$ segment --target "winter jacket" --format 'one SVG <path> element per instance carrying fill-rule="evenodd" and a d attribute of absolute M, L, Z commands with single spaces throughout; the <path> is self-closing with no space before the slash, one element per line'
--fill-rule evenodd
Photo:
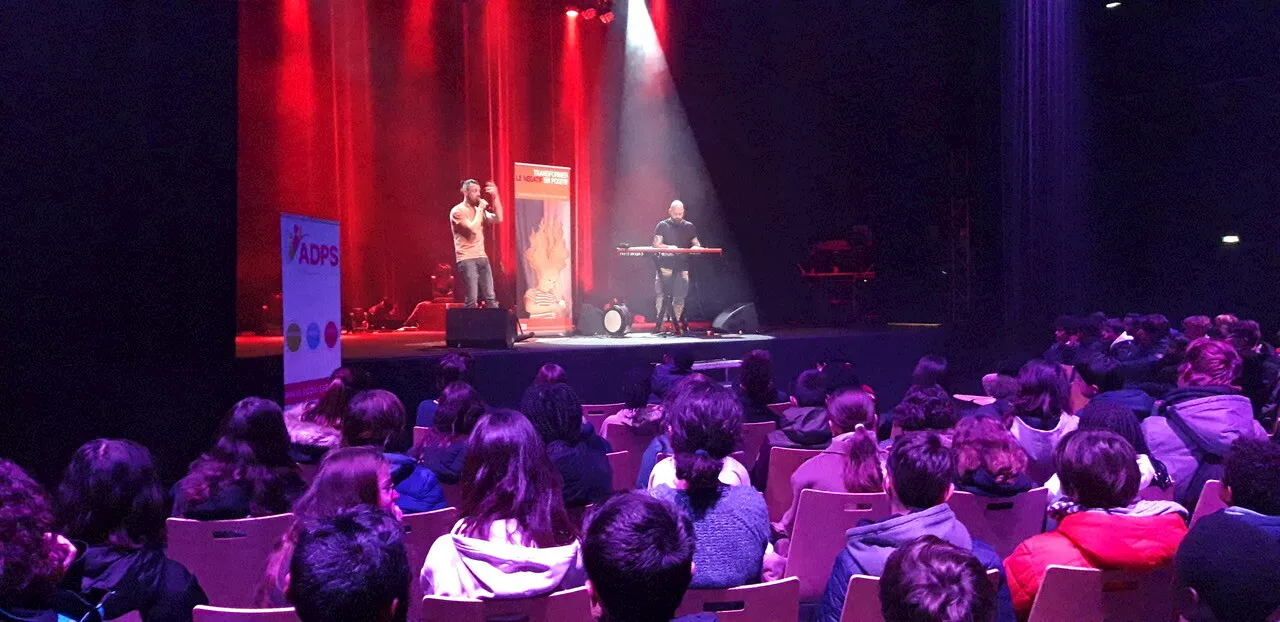
<path fill-rule="evenodd" d="M 1054 474 L 1053 452 L 1061 438 L 1078 427 L 1079 419 L 1076 415 L 1062 414 L 1054 428 L 1049 430 L 1041 429 L 1034 420 L 1030 422 L 1022 416 L 1014 416 L 1009 430 L 1026 452 L 1028 459 L 1027 473 L 1035 483 L 1042 484 Z"/>
<path fill-rule="evenodd" d="M 849 492 L 844 482 L 844 470 L 848 462 L 849 442 L 852 432 L 834 438 L 829 446 L 820 453 L 801 464 L 791 476 L 790 483 L 793 492 L 792 503 L 780 521 L 779 525 L 784 533 L 790 534 L 793 526 L 802 490 L 813 490 L 844 493 Z M 882 470 L 886 455 L 880 451 L 879 460 Z"/>
<path fill-rule="evenodd" d="M 606 454 L 612 450 L 607 441 L 595 434 L 591 426 L 584 423 L 578 441 L 572 444 L 561 441 L 552 442 L 547 447 L 548 456 L 561 476 L 565 507 L 576 508 L 605 501 L 612 493 L 612 470 Z"/>
<path fill-rule="evenodd" d="M 972 552 L 987 570 L 996 569 L 1003 573 L 1000 557 L 988 544 L 972 538 L 967 530 L 958 520 L 948 505 L 942 504 L 927 509 L 893 517 L 883 521 L 856 526 L 846 532 L 847 546 L 837 557 L 823 596 L 821 618 L 822 622 L 839 622 L 846 599 L 849 581 L 854 574 L 881 577 L 888 556 L 898 547 L 922 536 L 932 534 L 958 547 Z M 1005 622 L 1014 620 L 1007 582 L 1002 578 L 997 596 L 999 604 L 998 620 Z"/>
<path fill-rule="evenodd" d="M 1280 540 L 1280 516 L 1275 516 L 1263 514 L 1238 506 L 1231 506 L 1220 511 L 1246 522 Z"/>
<path fill-rule="evenodd" d="M 666 394 L 688 375 L 693 374 L 692 370 L 682 370 L 671 364 L 660 364 L 654 367 L 651 377 L 651 390 L 650 403 L 661 403 Z"/>
<path fill-rule="evenodd" d="M 1117 403 L 1129 408 L 1140 421 L 1144 419 L 1150 415 L 1155 403 L 1155 399 L 1145 391 L 1137 389 L 1123 389 L 1100 393 L 1093 398 L 1091 402 Z"/>
<path fill-rule="evenodd" d="M 739 403 L 742 407 L 744 416 L 744 422 L 750 423 L 770 421 L 778 422 L 780 417 L 767 407 L 771 404 L 778 404 L 789 401 L 789 397 L 783 391 L 774 390 L 768 401 L 762 402 L 751 399 L 739 386 L 735 392 Z"/>
<path fill-rule="evenodd" d="M 603 435 L 605 429 L 611 424 L 616 424 L 628 426 L 636 436 L 650 436 L 657 435 L 661 430 L 663 419 L 663 413 L 662 406 L 657 404 L 647 404 L 639 409 L 626 408 L 606 418 L 599 429 L 595 430 L 597 434 Z"/>
<path fill-rule="evenodd" d="M 1035 483 L 1025 472 L 1018 474 L 1012 482 L 999 482 L 985 467 L 981 467 L 975 471 L 958 478 L 955 486 L 956 490 L 990 498 L 1009 498 L 1028 491 L 1036 487 Z"/>
<path fill-rule="evenodd" d="M 1227 387 L 1187 387 L 1171 392 L 1157 414 L 1143 421 L 1142 426 L 1152 457 L 1164 463 L 1174 483 L 1174 500 L 1193 510 L 1205 481 L 1222 478 L 1221 460 L 1235 440 L 1239 438 L 1266 439 L 1266 432 L 1254 419 L 1252 406 L 1247 397 L 1236 394 Z"/>
<path fill-rule="evenodd" d="M 439 483 L 447 485 L 457 485 L 461 476 L 467 453 L 469 438 L 461 437 L 443 445 L 428 445 L 423 447 L 419 460 L 421 464 L 435 475 Z"/>
<path fill-rule="evenodd" d="M 405 514 L 432 511 L 447 507 L 440 484 L 433 473 L 410 457 L 403 454 L 384 452 L 384 456 L 390 464 L 392 480 L 399 495 L 396 504 Z"/>
<path fill-rule="evenodd" d="M 0 622 L 74 622 L 78 620 L 95 620 L 94 613 L 96 603 L 88 603 L 78 594 L 71 590 L 58 590 L 44 598 L 33 599 L 24 594 L 21 602 L 12 602 L 0 601 Z"/>
<path fill-rule="evenodd" d="M 290 512 L 293 503 L 305 492 L 306 484 L 297 468 L 281 468 L 276 470 L 277 477 L 271 482 L 262 486 L 255 498 L 251 485 L 244 481 L 230 485 L 225 485 L 214 491 L 203 501 L 193 503 L 187 496 L 181 481 L 172 488 L 174 500 L 172 516 L 203 521 L 241 519 L 253 516 L 264 516 Z"/>
<path fill-rule="evenodd" d="M 1052 564 L 1088 568 L 1146 571 L 1157 569 L 1171 564 L 1180 542 L 1187 531 L 1183 507 L 1167 502 L 1142 501 L 1129 508 L 1081 511 L 1064 517 L 1055 531 L 1035 535 L 1018 545 L 1005 562 L 1005 567 L 1014 607 L 1020 620 L 1027 618 L 1048 566 Z"/>
<path fill-rule="evenodd" d="M 85 549 L 82 559 L 83 566 L 79 592 L 87 602 L 100 603 L 108 592 L 115 592 L 106 600 L 104 610 L 106 619 L 116 618 L 132 611 L 138 611 L 145 622 L 191 621 L 193 608 L 197 605 L 208 604 L 208 599 L 195 578 L 182 564 L 166 557 L 164 551 L 156 546 L 127 551 L 101 546 L 92 546 Z"/>
<path fill-rule="evenodd" d="M 422 594 L 455 598 L 484 599 L 522 598 L 539 596 L 584 585 L 586 577 L 582 563 L 580 543 L 576 540 L 564 545 L 545 548 L 526 546 L 513 521 L 497 521 L 492 524 L 487 538 L 477 538 L 461 535 L 465 519 L 457 522 L 449 535 L 439 537 L 430 548 L 421 571 Z"/>
<path fill-rule="evenodd" d="M 778 421 L 778 429 L 768 434 L 762 446 L 752 469 L 752 482 L 761 490 L 765 490 L 771 449 L 777 447 L 804 449 L 824 449 L 831 444 L 832 436 L 825 407 L 793 407 L 785 410 Z"/>
<path fill-rule="evenodd" d="M 316 462 L 327 450 L 339 447 L 341 443 L 341 431 L 316 422 L 303 421 L 302 416 L 309 408 L 314 406 L 316 402 L 312 401 L 299 404 L 295 404 L 284 409 L 283 415 L 290 438 L 291 443 L 295 446 L 304 454 L 314 457 Z"/>
<path fill-rule="evenodd" d="M 649 491 L 652 496 L 670 503 L 690 517 L 693 523 L 696 546 L 694 553 L 694 574 L 689 589 L 715 589 L 735 587 L 760 580 L 765 552 L 769 544 L 770 529 L 767 506 L 762 495 L 750 486 L 720 486 L 710 507 L 695 507 L 687 491 L 663 485 Z"/>

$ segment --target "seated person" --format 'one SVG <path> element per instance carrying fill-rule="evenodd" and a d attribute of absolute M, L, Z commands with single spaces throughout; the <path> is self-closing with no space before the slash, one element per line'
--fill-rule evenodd
<path fill-rule="evenodd" d="M 627 374 L 624 380 L 623 392 L 624 408 L 604 420 L 600 430 L 596 430 L 597 434 L 604 435 L 606 427 L 612 424 L 620 424 L 630 427 L 633 433 L 639 436 L 654 436 L 660 433 L 662 426 L 662 409 L 660 404 L 650 404 L 648 400 L 651 390 L 649 373 L 642 369 L 632 369 Z"/>
<path fill-rule="evenodd" d="M 591 598 L 593 618 L 610 622 L 643 622 L 672 620 L 693 577 L 694 529 L 689 518 L 668 504 L 640 493 L 627 493 L 614 496 L 597 510 L 587 526 L 582 548 L 583 563 L 588 576 L 586 585 Z M 701 613 L 675 618 L 676 622 L 701 622 L 717 619 L 714 614 Z"/>
<path fill-rule="evenodd" d="M 987 415 L 977 415 L 963 418 L 956 424 L 952 444 L 957 464 L 957 490 L 985 497 L 1008 498 L 1031 490 L 1035 485 L 1026 472 L 1028 462 L 1025 452 L 1000 421 Z"/>
<path fill-rule="evenodd" d="M 389 512 L 365 506 L 359 506 L 304 525 L 290 564 L 288 596 L 301 622 L 400 622 L 406 619 L 409 602 L 411 578 L 402 525 Z"/>
<path fill-rule="evenodd" d="M 455 381 L 442 391 L 430 432 L 425 439 L 411 450 L 410 454 L 435 475 L 441 484 L 457 485 L 465 460 L 468 439 L 474 426 L 485 413 L 486 405 L 475 390 L 465 382 Z"/>
<path fill-rule="evenodd" d="M 284 410 L 283 414 L 295 457 L 300 462 L 315 465 L 326 452 L 341 445 L 341 430 L 352 398 L 370 385 L 369 375 L 352 368 L 340 367 L 333 372 L 329 382 L 320 398 L 290 406 Z"/>
<path fill-rule="evenodd" d="M 1018 374 L 1019 392 L 1009 403 L 1009 411 L 1003 414 L 1003 420 L 1028 455 L 1028 475 L 1038 484 L 1047 481 L 1054 471 L 1052 460 L 1054 450 L 1062 436 L 1076 428 L 1078 420 L 1075 416 L 1067 413 L 1069 390 L 1066 376 L 1060 366 L 1040 360 L 1032 360 L 1023 365 Z M 977 412 L 997 416 L 997 410 L 984 407 Z"/>
<path fill-rule="evenodd" d="M 1176 599 L 1182 606 L 1181 617 L 1188 622 L 1262 622 L 1275 619 L 1273 615 L 1280 607 L 1280 590 L 1274 589 L 1280 582 L 1280 543 L 1273 533 L 1266 532 L 1236 515 L 1219 512 L 1200 519 L 1180 543 L 1174 561 L 1178 587 L 1184 591 L 1186 597 Z"/>
<path fill-rule="evenodd" d="M 438 363 L 435 375 L 435 390 L 438 395 L 450 384 L 460 381 L 471 384 L 471 371 L 474 361 L 474 357 L 466 352 L 446 354 Z M 429 428 L 433 427 L 434 416 L 439 403 L 438 399 L 425 400 L 418 405 L 415 416 L 415 426 Z"/>
<path fill-rule="evenodd" d="M 1183 334 L 1192 341 L 1207 336 L 1212 326 L 1212 320 L 1208 316 L 1200 315 L 1195 316 L 1189 316 L 1182 321 Z"/>
<path fill-rule="evenodd" d="M 517 411 L 497 410 L 483 417 L 472 432 L 461 485 L 461 517 L 449 534 L 439 537 L 431 546 L 421 570 L 422 593 L 453 598 L 488 599 L 536 597 L 581 586 L 585 581 L 577 530 L 565 508 L 559 480 L 541 439 L 531 423 Z"/>
<path fill-rule="evenodd" d="M 567 374 L 563 367 L 557 364 L 548 362 L 541 366 L 534 379 L 533 384 L 562 384 L 567 382 Z"/>
<path fill-rule="evenodd" d="M 1088 348 L 1082 344 L 1086 327 L 1086 322 L 1083 318 L 1067 315 L 1058 317 L 1055 322 L 1054 343 L 1041 357 L 1045 361 L 1056 364 L 1074 364 L 1078 356 Z"/>
<path fill-rule="evenodd" d="M 886 488 L 894 515 L 886 520 L 856 526 L 846 532 L 847 545 L 837 557 L 823 597 L 821 619 L 825 622 L 839 622 L 844 607 L 850 577 L 855 574 L 879 577 L 883 574 L 888 557 L 898 548 L 925 535 L 933 535 L 977 557 L 985 570 L 1002 569 L 1000 558 L 988 544 L 972 538 L 946 502 L 953 490 L 956 468 L 953 453 L 935 432 L 909 432 L 896 439 L 887 462 Z M 1013 620 L 1013 611 L 1009 601 L 1008 587 L 1002 578 L 998 595 L 1000 620 Z"/>
<path fill-rule="evenodd" d="M 875 437 L 876 419 L 874 398 L 859 389 L 847 388 L 839 391 L 833 396 L 827 408 L 828 424 L 834 437 L 832 443 L 819 454 L 801 464 L 791 476 L 790 481 L 793 492 L 792 504 L 779 522 L 773 526 L 776 533 L 791 534 L 802 491 L 808 489 L 832 492 L 859 493 L 883 492 L 884 488 L 883 466 L 885 455 L 879 448 Z M 786 552 L 780 543 L 779 552 Z"/>
<path fill-rule="evenodd" d="M 692 374 L 679 382 L 666 396 L 661 405 L 663 412 L 662 433 L 654 437 L 643 453 L 635 487 L 641 489 L 647 489 L 660 454 L 672 454 L 671 435 L 671 426 L 668 421 L 671 404 L 682 400 L 684 394 L 690 391 L 700 390 L 710 385 L 719 385 L 703 374 Z M 731 470 L 736 464 L 743 474 L 747 473 L 745 468 L 734 459 L 725 463 Z M 665 476 L 669 481 L 671 476 L 669 471 Z M 748 473 L 743 481 L 749 481 L 750 477 Z M 738 446 L 742 442 L 739 437 Z"/>
<path fill-rule="evenodd" d="M 1186 532 L 1186 511 L 1175 503 L 1164 501 L 1136 501 L 1140 477 L 1135 451 L 1130 444 L 1120 436 L 1108 431 L 1086 430 L 1072 432 L 1063 439 L 1054 454 L 1067 501 L 1054 505 L 1050 516 L 1059 521 L 1057 530 L 1033 536 L 1019 544 L 1005 562 L 1015 610 L 1022 619 L 1028 615 L 1048 566 L 1052 564 L 1078 567 L 1140 571 L 1154 570 L 1171 564 L 1179 543 Z"/>
<path fill-rule="evenodd" d="M 788 398 L 785 393 L 776 389 L 772 379 L 772 355 L 766 350 L 756 349 L 748 353 L 742 360 L 739 382 L 737 386 L 737 393 L 744 410 L 744 421 L 748 423 L 771 421 L 778 421 L 778 416 L 767 406 L 787 402 Z"/>
<path fill-rule="evenodd" d="M 924 620 L 935 622 L 996 622 L 998 611 L 996 590 L 986 576 L 986 571 L 981 562 L 970 552 L 950 544 L 933 535 L 927 535 L 900 546 L 889 556 L 879 583 L 879 592 L 882 616 L 886 622 L 914 622 Z"/>
<path fill-rule="evenodd" d="M 761 448 L 752 471 L 752 481 L 761 491 L 766 485 L 770 450 L 774 447 L 781 447 L 801 449 L 824 449 L 831 443 L 832 433 L 828 424 L 827 405 L 827 384 L 823 372 L 813 369 L 803 372 L 797 377 L 793 394 L 790 399 L 792 406 L 784 411 L 778 421 L 778 429 L 769 433 Z"/>
<path fill-rule="evenodd" d="M 1147 392 L 1139 388 L 1124 388 L 1123 382 L 1118 373 L 1119 365 L 1113 358 L 1099 355 L 1090 357 L 1077 362 L 1074 368 L 1085 386 L 1083 395 L 1093 402 L 1108 402 L 1121 404 L 1129 408 L 1140 421 L 1149 416 L 1156 400 Z"/>
<path fill-rule="evenodd" d="M 1077 414 L 1079 421 L 1078 430 L 1103 430 L 1113 432 L 1128 441 L 1135 451 L 1140 474 L 1139 487 L 1140 492 L 1153 485 L 1157 486 L 1162 490 L 1168 490 L 1173 484 L 1164 465 L 1157 460 L 1152 459 L 1138 419 L 1129 408 L 1118 403 L 1103 401 L 1094 401 L 1082 408 Z M 1060 500 L 1063 495 L 1059 478 L 1056 474 L 1044 485 L 1048 490 L 1050 503 Z"/>
<path fill-rule="evenodd" d="M 652 392 L 649 402 L 654 403 L 662 403 L 667 393 L 686 377 L 694 373 L 692 367 L 696 361 L 692 351 L 687 348 L 678 348 L 665 354 L 663 363 L 656 366 L 653 370 L 651 378 L 651 388 Z"/>
<path fill-rule="evenodd" d="M 896 424 L 895 415 L 907 405 L 908 400 L 917 399 L 921 392 L 926 392 L 930 394 L 947 394 L 946 390 L 941 384 L 945 382 L 948 371 L 948 362 L 944 357 L 933 355 L 925 355 L 918 360 L 912 372 L 912 381 L 902 401 L 892 409 L 880 417 L 878 435 L 881 440 L 887 440 L 892 436 Z"/>
<path fill-rule="evenodd" d="M 710 381 L 676 391 L 679 397 L 666 407 L 674 455 L 658 463 L 651 478 L 649 492 L 655 497 L 670 503 L 692 518 L 696 540 L 695 571 L 690 587 L 702 589 L 734 587 L 759 581 L 770 536 L 768 513 L 763 496 L 747 484 L 745 469 L 729 456 L 739 442 L 742 420 L 741 408 L 731 391 Z"/>
<path fill-rule="evenodd" d="M 921 388 L 917 386 L 909 389 L 907 395 L 890 414 L 894 417 L 894 427 L 903 433 L 907 432 L 928 431 L 936 432 L 946 445 L 950 445 L 956 418 L 953 398 L 939 386 Z"/>
<path fill-rule="evenodd" d="M 1222 500 L 1229 506 L 1223 511 L 1244 521 L 1280 540 L 1280 446 L 1263 439 L 1239 439 L 1233 444 L 1224 461 Z"/>
<path fill-rule="evenodd" d="M 572 388 L 566 384 L 534 384 L 527 389 L 522 399 L 520 410 L 535 428 L 546 445 L 546 452 L 561 477 L 565 504 L 568 508 L 579 508 L 591 504 L 602 502 L 612 494 L 612 470 L 606 454 L 612 450 L 607 441 L 597 435 L 591 425 L 584 422 L 581 403 Z"/>
<path fill-rule="evenodd" d="M 290 454 L 290 440 L 280 408 L 274 401 L 252 397 L 241 400 L 233 407 L 223 422 L 220 437 L 214 447 L 191 464 L 189 474 L 174 487 L 173 516 L 199 520 L 227 520 L 287 513 L 306 487 L 299 469 Z"/>
<path fill-rule="evenodd" d="M 360 393 L 351 400 L 350 410 L 343 428 L 343 446 L 348 447 L 372 446 L 381 451 L 391 467 L 391 474 L 398 497 L 396 504 L 406 514 L 438 510 L 447 506 L 439 482 L 434 474 L 408 455 L 387 451 L 387 447 L 395 445 L 405 426 L 405 412 L 400 400 L 389 392 L 382 390 L 373 390 Z"/>

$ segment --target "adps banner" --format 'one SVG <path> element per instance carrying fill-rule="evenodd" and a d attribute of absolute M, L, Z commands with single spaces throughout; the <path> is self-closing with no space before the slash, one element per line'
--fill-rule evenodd
<path fill-rule="evenodd" d="M 285 405 L 302 402 L 318 397 L 323 390 L 331 373 L 342 364 L 340 339 L 341 317 L 341 303 L 339 223 L 290 214 L 281 214 L 282 300 L 284 334 L 283 365 Z"/>

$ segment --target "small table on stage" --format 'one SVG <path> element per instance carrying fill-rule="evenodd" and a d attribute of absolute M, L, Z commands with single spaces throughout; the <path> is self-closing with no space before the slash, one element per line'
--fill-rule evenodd
<path fill-rule="evenodd" d="M 616 249 L 618 257 L 652 257 L 656 266 L 657 259 L 679 255 L 699 256 L 722 255 L 724 249 L 707 247 L 691 248 L 640 246 L 622 247 Z M 661 333 L 665 322 L 670 321 L 673 327 L 673 332 L 678 333 L 682 330 L 687 331 L 687 321 L 686 317 L 675 318 L 672 304 L 671 283 L 667 282 L 662 285 L 664 293 L 662 306 L 655 321 L 656 331 Z M 693 285 L 691 276 L 691 291 Z"/>

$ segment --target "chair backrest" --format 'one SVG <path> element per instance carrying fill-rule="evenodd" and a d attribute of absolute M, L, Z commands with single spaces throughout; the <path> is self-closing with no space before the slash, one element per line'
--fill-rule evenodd
<path fill-rule="evenodd" d="M 193 622 L 299 622 L 294 607 L 261 609 L 230 608 L 199 605 L 193 609 Z M 124 619 L 117 617 L 117 621 Z"/>
<path fill-rule="evenodd" d="M 1007 557 L 1020 542 L 1043 531 L 1048 502 L 1048 492 L 1046 488 L 1040 487 L 1010 498 L 996 498 L 984 497 L 964 492 L 955 491 L 947 502 L 960 522 L 965 525 L 971 536 L 990 544 L 1002 558 Z"/>
<path fill-rule="evenodd" d="M 770 518 L 774 522 L 778 522 L 793 503 L 793 493 L 790 482 L 791 475 L 807 460 L 819 454 L 821 450 L 798 449 L 779 447 L 773 447 L 770 451 L 765 496 Z"/>
<path fill-rule="evenodd" d="M 744 456 L 743 465 L 749 470 L 753 467 L 769 433 L 777 430 L 777 422 L 766 421 L 764 422 L 744 423 L 742 430 L 742 445 Z"/>
<path fill-rule="evenodd" d="M 413 445 L 416 446 L 422 444 L 430 435 L 432 431 L 431 427 L 414 426 L 412 440 L 413 438 Z"/>
<path fill-rule="evenodd" d="M 443 497 L 448 507 L 456 508 L 460 507 L 462 496 L 461 486 L 458 484 L 445 484 L 441 483 L 440 485 Z"/>
<path fill-rule="evenodd" d="M 1100 621 L 1104 619 L 1104 610 L 1102 594 L 1102 571 L 1096 569 L 1049 565 L 1032 605 L 1028 622 Z"/>
<path fill-rule="evenodd" d="M 721 622 L 770 622 L 782 620 L 795 620 L 799 618 L 798 580 L 793 577 L 775 581 L 720 590 L 688 590 L 676 612 L 676 617 L 701 613 L 714 613 Z"/>
<path fill-rule="evenodd" d="M 597 434 L 603 435 L 604 420 L 626 408 L 625 403 L 617 403 L 614 404 L 582 405 L 582 409 L 584 421 L 592 425 Z"/>
<path fill-rule="evenodd" d="M 781 417 L 786 410 L 792 407 L 791 401 L 771 404 L 766 405 L 774 415 Z"/>
<path fill-rule="evenodd" d="M 137 610 L 136 610 L 125 613 L 125 614 L 113 619 L 112 622 L 142 622 L 142 618 L 140 614 Z"/>
<path fill-rule="evenodd" d="M 628 451 L 614 451 L 606 455 L 612 471 L 613 492 L 630 491 L 634 487 L 640 467 L 640 456 Z"/>
<path fill-rule="evenodd" d="M 487 622 L 492 620 L 528 622 L 592 622 L 590 601 L 585 587 L 558 592 L 544 597 L 520 599 L 485 600 L 456 599 L 430 596 L 424 597 L 422 622 Z"/>
<path fill-rule="evenodd" d="M 269 556 L 276 544 L 295 522 L 292 513 L 264 517 L 223 521 L 199 521 L 177 518 L 167 519 L 168 556 L 184 565 L 197 579 L 209 598 L 210 604 L 226 607 L 249 607 L 254 604 L 256 593 L 264 578 Z"/>
<path fill-rule="evenodd" d="M 1134 572 L 1119 570 L 1103 570 L 1101 590 L 1105 620 L 1109 622 L 1140 622 L 1147 621 L 1170 622 L 1177 619 L 1174 573 L 1173 566 L 1145 572 Z"/>
<path fill-rule="evenodd" d="M 879 594 L 879 578 L 865 575 L 853 575 L 850 579 L 844 607 L 841 615 L 840 622 L 884 622 Z M 986 574 L 988 580 L 998 591 L 1000 580 L 1000 571 L 996 569 L 989 569 Z"/>
<path fill-rule="evenodd" d="M 612 423 L 607 425 L 603 436 L 614 451 L 626 451 L 638 456 L 642 457 L 655 436 L 651 435 L 637 435 L 628 424 Z"/>
<path fill-rule="evenodd" d="M 799 597 L 801 602 L 812 602 L 820 599 L 827 583 L 834 560 L 846 545 L 845 532 L 863 519 L 880 520 L 891 516 L 890 502 L 887 493 L 844 493 L 803 490 L 792 532 L 784 577 L 796 577 L 800 580 Z"/>
<path fill-rule="evenodd" d="M 401 519 L 405 534 L 404 542 L 407 551 L 411 577 L 409 619 L 416 620 L 421 618 L 422 593 L 419 575 L 431 546 L 440 537 L 449 533 L 458 520 L 459 514 L 455 506 L 439 510 L 406 515 Z"/>
<path fill-rule="evenodd" d="M 1226 507 L 1221 498 L 1222 482 L 1219 480 L 1207 480 L 1203 486 L 1191 519 L 1189 525 L 1194 526 L 1197 521 L 1202 518 Z"/>

